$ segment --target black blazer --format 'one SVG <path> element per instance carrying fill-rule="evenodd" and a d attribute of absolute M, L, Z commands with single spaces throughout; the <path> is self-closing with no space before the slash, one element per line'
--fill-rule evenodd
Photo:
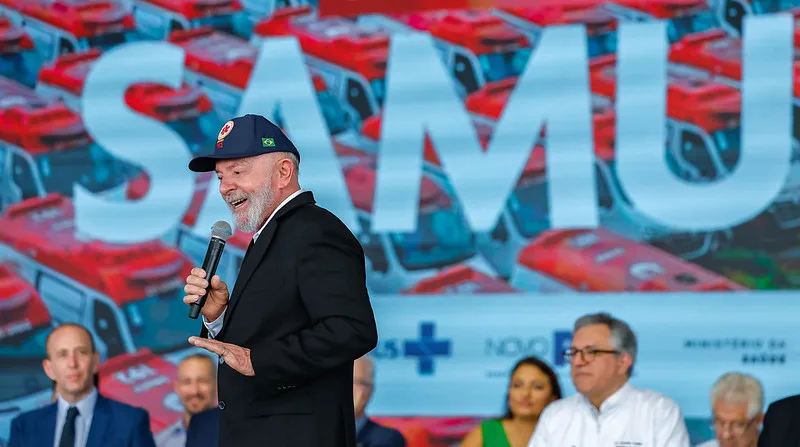
<path fill-rule="evenodd" d="M 368 418 L 365 424 L 358 434 L 357 441 L 357 447 L 406 447 L 406 441 L 402 434 L 398 430 L 378 424 Z"/>
<path fill-rule="evenodd" d="M 316 205 L 311 192 L 303 192 L 284 205 L 275 215 L 246 254 L 230 298 L 221 330 L 215 339 L 249 348 L 255 376 L 245 377 L 223 363 L 218 371 L 218 390 L 220 414 L 219 432 L 220 446 L 356 447 L 353 395 L 353 361 L 372 350 L 377 345 L 377 329 L 367 290 L 364 253 L 358 241 L 344 224 L 330 212 Z M 207 336 L 207 331 L 203 328 L 200 335 Z"/>
<path fill-rule="evenodd" d="M 758 443 L 758 447 L 800 447 L 800 395 L 796 395 L 779 400 L 770 404 L 765 415 L 762 431 L 759 437 Z"/>
<path fill-rule="evenodd" d="M 192 415 L 187 431 L 185 447 L 216 447 L 218 444 L 219 415 L 220 411 L 217 407 Z"/>

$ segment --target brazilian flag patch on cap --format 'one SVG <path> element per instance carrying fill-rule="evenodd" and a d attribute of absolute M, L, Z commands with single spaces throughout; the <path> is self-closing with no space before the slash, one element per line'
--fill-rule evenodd
<path fill-rule="evenodd" d="M 275 143 L 273 138 L 262 138 L 262 143 L 263 147 L 275 147 Z"/>

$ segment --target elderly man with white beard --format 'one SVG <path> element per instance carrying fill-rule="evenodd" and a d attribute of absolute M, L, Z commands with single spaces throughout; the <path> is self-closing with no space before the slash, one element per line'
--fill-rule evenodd
<path fill-rule="evenodd" d="M 311 446 L 354 447 L 356 443 L 353 395 L 353 361 L 377 346 L 377 330 L 367 290 L 364 253 L 357 239 L 335 215 L 316 205 L 311 192 L 301 190 L 298 177 L 300 154 L 293 144 L 277 126 L 261 116 L 247 115 L 228 121 L 221 130 L 213 153 L 193 158 L 188 167 L 195 172 L 215 171 L 220 181 L 220 192 L 231 210 L 240 231 L 255 232 L 232 291 L 215 275 L 209 279 L 201 268 L 193 268 L 186 282 L 184 302 L 190 305 L 208 293 L 202 312 L 203 326 L 199 337 L 190 337 L 190 343 L 221 356 L 218 377 L 220 446 Z"/>

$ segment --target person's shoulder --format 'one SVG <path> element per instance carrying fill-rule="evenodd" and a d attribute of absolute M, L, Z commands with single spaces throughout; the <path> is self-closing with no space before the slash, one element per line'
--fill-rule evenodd
<path fill-rule="evenodd" d="M 56 411 L 56 405 L 54 402 L 43 407 L 38 408 L 27 411 L 19 414 L 13 420 L 16 424 L 20 424 L 25 425 L 29 423 L 34 422 L 40 419 L 49 413 Z"/>
<path fill-rule="evenodd" d="M 214 407 L 209 409 L 201 411 L 193 415 L 190 420 L 190 424 L 201 424 L 210 423 L 210 421 L 216 420 L 219 416 L 220 410 L 216 407 Z"/>
<path fill-rule="evenodd" d="M 148 413 L 145 409 L 125 403 L 103 396 L 98 396 L 98 399 L 104 400 L 112 414 L 124 417 L 128 419 L 136 417 L 149 417 Z"/>
<path fill-rule="evenodd" d="M 676 401 L 670 397 L 666 395 L 656 391 L 648 389 L 642 389 L 634 388 L 638 400 L 642 405 L 659 410 L 676 410 L 680 411 L 680 408 Z"/>
<path fill-rule="evenodd" d="M 300 206 L 295 210 L 294 215 L 304 222 L 305 226 L 313 228 L 326 228 L 334 226 L 341 226 L 346 227 L 342 221 L 332 212 L 316 203 L 309 203 L 304 206 Z"/>
<path fill-rule="evenodd" d="M 374 436 L 382 440 L 391 441 L 404 441 L 405 439 L 400 431 L 394 428 L 383 425 L 371 419 L 369 421 L 372 426 L 372 432 Z"/>
<path fill-rule="evenodd" d="M 540 417 L 540 422 L 545 421 L 549 422 L 558 421 L 568 417 L 572 417 L 578 414 L 575 410 L 579 405 L 585 405 L 583 398 L 580 394 L 575 394 L 552 402 L 545 407 Z"/>
<path fill-rule="evenodd" d="M 697 445 L 696 447 L 719 447 L 719 442 L 715 439 L 711 439 L 713 440 L 709 440 Z"/>
<path fill-rule="evenodd" d="M 769 405 L 767 411 L 770 412 L 778 412 L 789 411 L 796 412 L 800 407 L 800 395 L 794 395 L 792 396 L 786 397 L 773 402 Z"/>
<path fill-rule="evenodd" d="M 292 217 L 292 226 L 306 235 L 306 239 L 312 240 L 317 237 L 328 236 L 341 236 L 349 239 L 356 240 L 351 230 L 337 216 L 327 209 L 322 207 L 315 203 L 310 203 L 293 210 Z"/>

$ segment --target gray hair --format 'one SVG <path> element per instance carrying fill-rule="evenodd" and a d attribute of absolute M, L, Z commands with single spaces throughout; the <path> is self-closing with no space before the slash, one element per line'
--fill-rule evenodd
<path fill-rule="evenodd" d="M 354 361 L 354 363 L 362 363 L 366 365 L 369 371 L 370 376 L 371 380 L 374 380 L 375 374 L 375 367 L 374 362 L 372 358 L 369 354 L 365 354 Z"/>
<path fill-rule="evenodd" d="M 711 404 L 712 408 L 718 400 L 729 403 L 736 404 L 747 404 L 747 412 L 748 418 L 753 418 L 763 410 L 764 401 L 763 388 L 759 380 L 752 375 L 735 372 L 729 372 L 720 377 L 713 386 L 711 392 Z"/>
<path fill-rule="evenodd" d="M 300 161 L 296 155 L 290 152 L 287 152 L 283 154 L 291 160 L 294 166 L 296 174 L 299 176 L 299 165 Z"/>
<path fill-rule="evenodd" d="M 637 355 L 637 341 L 636 336 L 628 324 L 621 320 L 617 319 L 606 313 L 597 313 L 585 315 L 577 319 L 574 325 L 573 334 L 583 327 L 594 325 L 606 325 L 610 330 L 610 344 L 613 349 L 630 355 L 632 362 L 627 372 L 629 378 L 632 374 Z"/>

